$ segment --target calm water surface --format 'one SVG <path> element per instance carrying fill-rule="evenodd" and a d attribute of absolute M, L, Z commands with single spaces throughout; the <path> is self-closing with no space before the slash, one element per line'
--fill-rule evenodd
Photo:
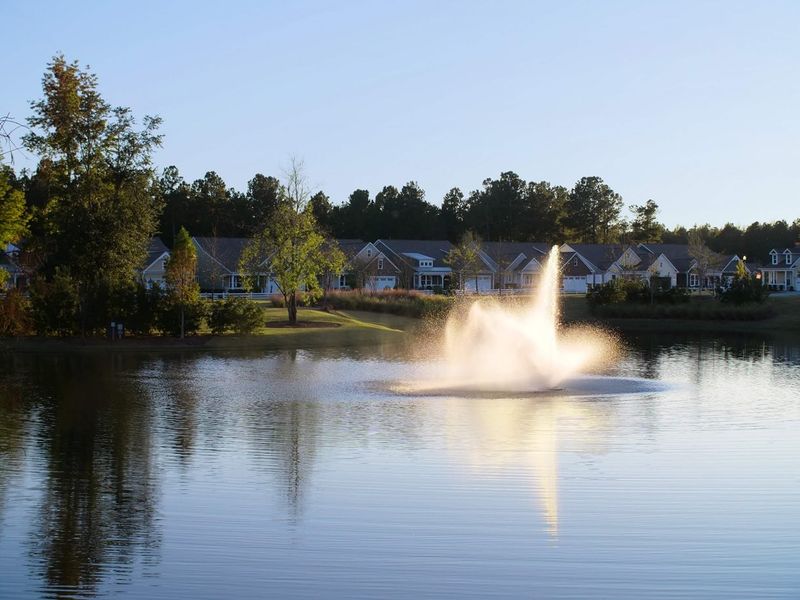
<path fill-rule="evenodd" d="M 0 355 L 0 598 L 77 597 L 168 598 L 799 598 L 800 590 L 800 345 L 661 337 L 634 342 L 606 375 L 638 379 L 576 394 L 417 397 L 392 393 L 391 382 L 412 380 L 436 364 L 406 359 L 400 349 L 373 348 L 204 355 Z"/>

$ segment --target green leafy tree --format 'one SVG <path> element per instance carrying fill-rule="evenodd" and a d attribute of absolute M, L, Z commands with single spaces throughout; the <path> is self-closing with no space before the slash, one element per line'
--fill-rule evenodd
<path fill-rule="evenodd" d="M 288 321 L 293 324 L 297 322 L 298 293 L 304 290 L 310 295 L 315 295 L 320 289 L 319 278 L 327 269 L 327 261 L 323 252 L 324 238 L 311 212 L 305 210 L 298 212 L 289 205 L 282 205 L 261 233 L 257 234 L 243 252 L 240 264 L 240 270 L 247 274 L 245 282 L 249 290 L 253 288 L 259 275 L 266 271 L 270 273 L 282 295 L 287 309 Z"/>
<path fill-rule="evenodd" d="M 165 275 L 168 298 L 172 306 L 180 313 L 180 337 L 184 339 L 185 333 L 186 315 L 187 309 L 198 302 L 200 298 L 199 285 L 196 278 L 197 268 L 197 261 L 196 250 L 186 229 L 182 227 L 178 232 L 166 266 Z"/>
<path fill-rule="evenodd" d="M 0 252 L 4 252 L 7 245 L 18 241 L 26 233 L 29 217 L 25 203 L 25 198 L 22 191 L 13 187 L 11 183 L 13 173 L 9 167 L 0 165 Z M 5 269 L 0 269 L 0 287 L 1 289 L 9 273 Z"/>
<path fill-rule="evenodd" d="M 327 305 L 327 296 L 329 291 L 333 286 L 333 282 L 338 279 L 347 267 L 347 259 L 336 241 L 330 238 L 325 240 L 322 251 L 324 264 L 322 266 L 322 270 L 320 280 L 323 292 L 323 305 Z"/>
<path fill-rule="evenodd" d="M 301 163 L 294 159 L 287 174 L 287 182 L 282 191 L 285 200 L 280 203 L 273 217 L 253 239 L 243 252 L 240 261 L 240 271 L 245 274 L 245 285 L 251 290 L 265 271 L 270 273 L 282 295 L 287 309 L 288 321 L 294 325 L 297 321 L 298 293 L 304 290 L 312 297 L 320 292 L 320 280 L 326 271 L 332 268 L 325 247 L 325 239 L 308 203 L 311 195 L 308 190 Z"/>
<path fill-rule="evenodd" d="M 40 157 L 40 173 L 46 174 L 48 192 L 44 208 L 38 213 L 41 221 L 36 227 L 46 234 L 37 239 L 45 258 L 42 267 L 43 275 L 51 278 L 57 266 L 67 269 L 77 288 L 81 329 L 85 332 L 92 308 L 90 301 L 100 287 L 112 287 L 132 280 L 146 253 L 148 243 L 156 228 L 160 205 L 151 164 L 152 152 L 162 141 L 156 133 L 161 121 L 156 117 L 144 117 L 142 130 L 135 130 L 135 122 L 128 108 L 112 108 L 98 92 L 96 75 L 81 69 L 77 62 L 68 63 L 63 56 L 56 56 L 49 64 L 42 80 L 44 97 L 30 104 L 34 114 L 27 120 L 31 131 L 22 139 L 26 148 Z"/>

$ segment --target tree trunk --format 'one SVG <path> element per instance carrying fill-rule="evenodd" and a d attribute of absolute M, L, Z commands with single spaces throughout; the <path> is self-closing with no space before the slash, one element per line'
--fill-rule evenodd
<path fill-rule="evenodd" d="M 185 324 L 185 309 L 182 305 L 181 307 L 180 322 L 180 338 L 184 340 Z"/>
<path fill-rule="evenodd" d="M 290 324 L 296 324 L 297 320 L 297 309 L 296 292 L 292 292 L 287 299 L 287 303 L 288 319 Z"/>

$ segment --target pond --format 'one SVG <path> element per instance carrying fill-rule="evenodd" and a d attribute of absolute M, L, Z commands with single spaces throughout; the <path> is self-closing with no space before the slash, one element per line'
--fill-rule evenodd
<path fill-rule="evenodd" d="M 604 374 L 627 384 L 541 394 L 397 394 L 394 385 L 436 371 L 435 361 L 413 358 L 398 346 L 232 353 L 163 353 L 7 354 L 0 356 L 0 598 L 73 597 L 158 598 L 798 598 L 800 587 L 800 344 L 744 339 L 730 340 L 653 336 L 632 340 Z"/>

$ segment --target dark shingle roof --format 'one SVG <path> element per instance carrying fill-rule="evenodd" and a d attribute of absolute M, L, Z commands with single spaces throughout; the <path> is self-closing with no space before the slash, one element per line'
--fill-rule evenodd
<path fill-rule="evenodd" d="M 433 259 L 435 267 L 448 267 L 448 265 L 443 261 L 453 246 L 448 240 L 391 240 L 383 239 L 377 241 L 376 244 L 382 244 L 400 259 L 407 262 L 412 260 L 404 254 L 414 253 L 424 255 Z"/>
<path fill-rule="evenodd" d="M 615 261 L 621 257 L 625 250 L 625 246 L 618 244 L 568 244 L 568 246 L 598 268 L 604 271 L 608 269 Z"/>
<path fill-rule="evenodd" d="M 161 239 L 160 237 L 152 237 L 149 244 L 146 258 L 144 262 L 143 269 L 148 267 L 161 256 L 166 252 L 168 252 L 168 249 Z"/>
<path fill-rule="evenodd" d="M 219 268 L 220 265 L 230 272 L 238 272 L 239 261 L 243 251 L 247 245 L 251 240 L 247 238 L 203 237 L 193 237 L 192 239 L 198 251 L 198 268 L 202 269 L 205 263 L 209 261 L 214 261 L 219 264 L 215 268 Z"/>
<path fill-rule="evenodd" d="M 362 250 L 366 244 L 363 240 L 357 239 L 336 239 L 335 241 L 347 259 L 351 259 L 357 255 Z"/>

